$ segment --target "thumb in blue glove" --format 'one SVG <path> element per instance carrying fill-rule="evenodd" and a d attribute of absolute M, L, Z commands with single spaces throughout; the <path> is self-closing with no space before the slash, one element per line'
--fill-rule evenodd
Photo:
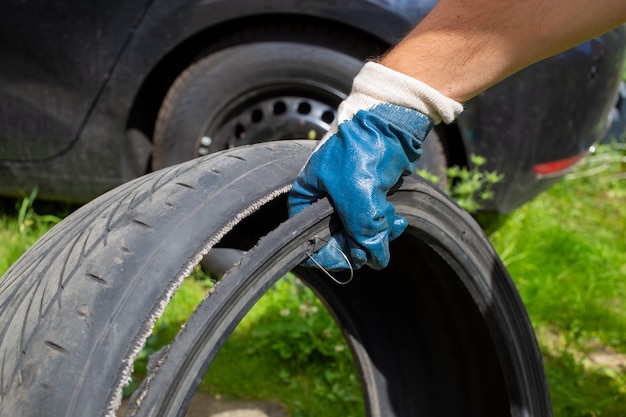
<path fill-rule="evenodd" d="M 421 153 L 421 145 L 433 125 L 444 117 L 451 122 L 462 109 L 460 104 L 443 96 L 423 83 L 375 63 L 368 62 L 354 80 L 352 92 L 340 106 L 336 121 L 309 159 L 296 180 L 288 197 L 289 215 L 294 216 L 325 195 L 329 197 L 343 225 L 343 230 L 333 235 L 329 243 L 313 255 L 314 260 L 305 260 L 305 265 L 322 267 L 331 271 L 361 267 L 366 264 L 375 269 L 383 269 L 390 262 L 389 242 L 399 236 L 407 226 L 406 220 L 395 214 L 395 208 L 387 200 L 387 193 L 402 175 L 414 172 Z"/>

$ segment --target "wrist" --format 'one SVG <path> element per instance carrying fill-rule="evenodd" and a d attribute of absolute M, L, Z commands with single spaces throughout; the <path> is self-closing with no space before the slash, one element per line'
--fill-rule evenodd
<path fill-rule="evenodd" d="M 388 103 L 416 110 L 431 118 L 435 124 L 442 122 L 450 123 L 463 111 L 463 105 L 447 97 L 438 91 L 424 83 L 411 77 L 374 62 L 367 62 L 354 80 L 351 93 L 346 100 L 347 114 L 340 114 L 339 117 L 346 120 L 352 117 L 350 109 L 369 109 L 381 104 Z"/>

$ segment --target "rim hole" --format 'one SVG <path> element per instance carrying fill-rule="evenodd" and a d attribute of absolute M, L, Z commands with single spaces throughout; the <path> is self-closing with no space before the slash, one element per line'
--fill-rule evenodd
<path fill-rule="evenodd" d="M 254 109 L 251 115 L 251 119 L 253 123 L 259 123 L 263 118 L 263 112 L 259 109 Z"/>
<path fill-rule="evenodd" d="M 235 137 L 239 139 L 243 138 L 246 136 L 246 132 L 245 128 L 242 124 L 238 123 L 235 127 Z"/>
<path fill-rule="evenodd" d="M 334 112 L 330 111 L 326 111 L 322 114 L 321 118 L 325 123 L 330 124 L 334 121 L 335 117 L 335 116 Z"/>
<path fill-rule="evenodd" d="M 304 115 L 309 114 L 311 110 L 311 106 L 310 104 L 306 102 L 303 102 L 299 104 L 297 108 L 298 113 Z"/>
<path fill-rule="evenodd" d="M 274 115 L 281 115 L 285 113 L 286 113 L 287 108 L 286 104 L 282 101 L 277 101 L 279 102 L 274 103 L 273 110 Z"/>

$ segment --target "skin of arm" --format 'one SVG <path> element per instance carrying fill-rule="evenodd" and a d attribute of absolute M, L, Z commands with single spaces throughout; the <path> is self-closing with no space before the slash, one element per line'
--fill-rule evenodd
<path fill-rule="evenodd" d="M 447 96 L 459 102 L 465 102 L 510 75 L 538 61 L 561 52 L 609 31 L 626 22 L 626 0 L 600 0 L 592 2 L 588 0 L 441 0 L 429 14 L 396 46 L 380 59 L 380 64 L 422 81 Z"/>
<path fill-rule="evenodd" d="M 366 264 L 375 269 L 384 268 L 390 260 L 389 242 L 402 233 L 407 224 L 386 198 L 387 193 L 403 173 L 414 171 L 421 152 L 421 146 L 433 124 L 439 121 L 452 122 L 463 108 L 460 104 L 524 67 L 610 30 L 626 20 L 626 0 L 511 0 L 441 0 L 427 17 L 378 63 L 367 62 L 355 79 L 351 93 L 341 104 L 334 125 L 313 153 L 296 180 L 288 198 L 290 216 L 295 215 L 323 196 L 328 194 L 345 228 L 332 236 L 334 244 L 324 246 L 315 255 L 315 265 L 332 270 L 358 268 Z"/>

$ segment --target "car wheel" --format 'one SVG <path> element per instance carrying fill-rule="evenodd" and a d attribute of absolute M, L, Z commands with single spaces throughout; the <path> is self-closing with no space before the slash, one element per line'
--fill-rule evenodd
<path fill-rule="evenodd" d="M 362 66 L 362 61 L 352 56 L 325 47 L 289 42 L 267 41 L 231 46 L 204 57 L 181 74 L 170 89 L 158 114 L 154 136 L 153 168 L 157 169 L 221 150 L 247 144 L 288 139 L 320 139 L 335 119 L 337 105 L 344 99 L 350 90 L 353 78 Z M 447 161 L 439 135 L 433 131 L 424 144 L 424 154 L 419 166 L 440 178 L 439 185 L 445 185 Z"/>

